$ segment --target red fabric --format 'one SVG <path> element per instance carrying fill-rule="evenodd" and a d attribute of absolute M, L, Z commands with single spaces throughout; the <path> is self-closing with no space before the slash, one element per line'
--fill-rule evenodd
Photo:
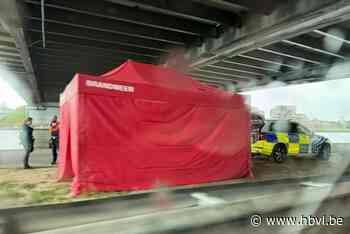
<path fill-rule="evenodd" d="M 201 183 L 245 177 L 251 175 L 249 135 L 249 115 L 241 96 L 228 93 L 205 85 L 175 71 L 145 64 L 141 64 L 129 61 L 118 68 L 100 77 L 95 77 L 78 74 L 67 87 L 61 98 L 61 109 L 59 179 L 66 180 L 73 177 L 72 191 L 76 196 L 83 191 L 121 191 L 147 189 L 163 184 L 169 186 Z M 123 85 L 133 88 L 121 91 L 87 85 L 90 81 L 100 81 L 108 84 Z"/>

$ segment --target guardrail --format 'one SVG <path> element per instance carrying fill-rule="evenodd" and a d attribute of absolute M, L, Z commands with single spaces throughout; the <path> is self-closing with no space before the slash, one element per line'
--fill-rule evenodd
<path fill-rule="evenodd" d="M 321 176 L 307 177 L 295 179 L 288 179 L 256 182 L 241 184 L 231 184 L 176 190 L 170 194 L 163 191 L 143 193 L 111 198 L 70 203 L 0 210 L 0 233 L 7 234 L 40 233 L 54 234 L 63 233 L 73 234 L 78 233 L 127 233 L 154 234 L 172 231 L 186 230 L 190 228 L 200 228 L 210 225 L 215 225 L 232 220 L 238 220 L 256 212 L 264 214 L 310 203 L 319 203 L 324 199 L 330 200 L 334 198 L 350 196 L 350 179 L 347 174 L 334 186 L 300 188 L 299 183 L 311 180 L 322 183 L 334 183 L 336 178 Z M 213 206 L 202 206 L 201 202 L 191 194 L 195 193 L 206 194 L 210 196 L 218 196 L 226 193 L 224 202 Z M 249 189 L 255 193 L 248 193 Z"/>

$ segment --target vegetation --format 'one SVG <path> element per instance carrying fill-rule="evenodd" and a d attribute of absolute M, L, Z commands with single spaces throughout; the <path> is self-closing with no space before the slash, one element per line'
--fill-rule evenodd
<path fill-rule="evenodd" d="M 13 111 L 9 113 L 4 117 L 0 119 L 0 127 L 17 127 L 21 126 L 22 123 L 26 116 L 25 107 L 26 106 L 22 106 L 17 108 Z"/>
<path fill-rule="evenodd" d="M 333 128 L 325 129 L 321 129 L 323 128 L 319 129 L 313 131 L 315 132 L 350 132 L 350 129 L 349 128 L 345 128 L 341 129 L 340 128 L 332 129 Z"/>
<path fill-rule="evenodd" d="M 57 182 L 56 168 L 53 167 L 49 168 L 39 168 L 30 170 L 16 169 L 0 169 L 0 209 L 4 208 L 20 206 L 25 206 L 43 204 L 47 204 L 68 202 L 93 199 L 111 197 L 126 194 L 125 192 L 95 193 L 93 192 L 84 194 L 78 197 L 73 197 L 70 193 L 70 183 L 64 182 Z"/>

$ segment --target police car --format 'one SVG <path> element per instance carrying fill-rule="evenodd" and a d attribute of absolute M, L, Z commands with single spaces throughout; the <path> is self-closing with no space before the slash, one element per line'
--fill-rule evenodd
<path fill-rule="evenodd" d="M 252 140 L 251 150 L 253 155 L 261 155 L 273 158 L 276 162 L 281 163 L 285 161 L 290 156 L 302 157 L 307 155 L 316 157 L 322 160 L 328 160 L 331 153 L 331 143 L 327 138 L 317 135 L 302 125 L 294 121 L 282 120 L 267 120 L 261 125 L 258 130 L 252 132 Z"/>

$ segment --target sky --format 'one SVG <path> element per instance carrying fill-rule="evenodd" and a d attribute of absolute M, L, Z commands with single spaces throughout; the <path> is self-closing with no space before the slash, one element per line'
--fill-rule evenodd
<path fill-rule="evenodd" d="M 265 117 L 269 118 L 271 108 L 277 105 L 295 105 L 297 109 L 297 113 L 303 113 L 312 119 L 316 118 L 320 120 L 330 120 L 335 121 L 344 119 L 346 120 L 350 120 L 350 78 L 345 79 L 334 80 L 303 84 L 292 85 L 274 88 L 266 87 L 263 89 L 256 91 L 243 92 L 242 94 L 249 95 L 251 96 L 251 105 L 265 111 Z"/>
<path fill-rule="evenodd" d="M 264 111 L 267 118 L 269 118 L 270 109 L 278 105 L 296 105 L 298 113 L 303 113 L 312 119 L 316 118 L 322 120 L 342 120 L 340 119 L 350 120 L 350 78 L 345 79 L 333 80 L 313 83 L 284 86 L 282 84 L 278 84 L 279 87 L 270 88 L 273 84 L 256 91 L 243 92 L 242 94 L 251 96 L 251 105 Z M 8 107 L 14 108 L 27 104 L 0 76 L 0 103 L 5 102 Z"/>
<path fill-rule="evenodd" d="M 0 78 L 0 103 L 5 103 L 8 107 L 13 109 L 20 106 L 26 105 L 26 103 L 23 98 L 18 95 L 15 90 L 12 89 L 8 84 L 1 76 Z"/>

